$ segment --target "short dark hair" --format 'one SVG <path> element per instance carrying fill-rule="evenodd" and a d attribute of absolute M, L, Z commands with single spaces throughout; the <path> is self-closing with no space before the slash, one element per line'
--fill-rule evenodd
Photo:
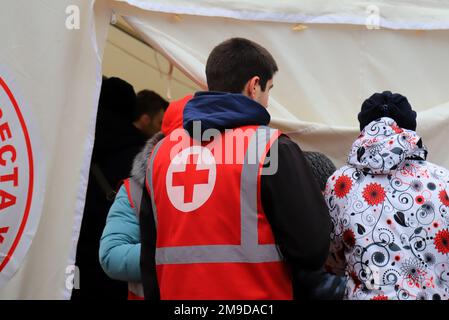
<path fill-rule="evenodd" d="M 162 110 L 166 110 L 169 104 L 169 102 L 164 99 L 158 94 L 156 92 L 149 90 L 145 89 L 137 93 L 136 102 L 136 106 L 134 112 L 133 121 L 138 120 L 143 114 L 147 114 L 152 117 Z"/>
<path fill-rule="evenodd" d="M 276 62 L 270 53 L 263 47 L 256 43 L 244 38 L 231 38 L 219 44 L 213 49 L 208 58 L 206 66 L 206 75 L 208 87 L 210 91 L 216 91 L 234 93 L 241 93 L 248 80 L 255 76 L 259 76 L 261 89 L 265 91 L 267 83 L 278 70 Z"/>

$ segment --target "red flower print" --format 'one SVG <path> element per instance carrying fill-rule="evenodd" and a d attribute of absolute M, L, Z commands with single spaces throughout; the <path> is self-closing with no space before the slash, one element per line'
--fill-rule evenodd
<path fill-rule="evenodd" d="M 436 235 L 434 241 L 435 248 L 442 254 L 448 254 L 449 252 L 449 231 L 446 229 L 442 229 L 444 230 L 440 230 Z"/>
<path fill-rule="evenodd" d="M 343 232 L 343 240 L 346 245 L 351 248 L 355 246 L 355 235 L 353 231 L 354 230 L 348 229 Z"/>
<path fill-rule="evenodd" d="M 446 191 L 445 190 L 441 190 L 439 194 L 439 197 L 442 204 L 449 207 L 449 197 Z"/>
<path fill-rule="evenodd" d="M 420 195 L 415 198 L 415 202 L 419 205 L 423 204 L 424 202 L 424 197 Z"/>
<path fill-rule="evenodd" d="M 388 297 L 384 295 L 378 295 L 374 297 L 370 300 L 388 300 Z"/>
<path fill-rule="evenodd" d="M 403 129 L 400 128 L 396 125 L 392 125 L 391 127 L 396 134 L 399 134 L 403 132 Z"/>
<path fill-rule="evenodd" d="M 352 187 L 353 181 L 352 183 L 352 179 L 345 175 L 341 175 L 337 180 L 334 187 L 336 196 L 339 198 L 343 198 L 344 196 L 348 194 Z"/>
<path fill-rule="evenodd" d="M 360 287 L 362 283 L 355 272 L 353 271 L 350 272 L 350 277 L 354 283 L 355 285 L 355 287 L 353 291 L 354 292 Z"/>
<path fill-rule="evenodd" d="M 419 288 L 425 280 L 426 275 L 427 273 L 424 268 L 423 263 L 419 260 L 415 258 L 409 258 L 402 263 L 400 269 L 401 269 L 401 273 L 407 281 L 410 286 L 415 286 Z"/>
<path fill-rule="evenodd" d="M 363 191 L 363 196 L 365 200 L 368 204 L 372 206 L 377 205 L 381 203 L 385 200 L 385 191 L 384 189 L 380 184 L 376 183 L 371 183 L 367 185 Z"/>

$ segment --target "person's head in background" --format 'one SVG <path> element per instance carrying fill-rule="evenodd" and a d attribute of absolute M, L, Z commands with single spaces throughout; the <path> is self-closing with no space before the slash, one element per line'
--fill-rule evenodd
<path fill-rule="evenodd" d="M 266 108 L 268 106 L 269 92 L 273 86 L 273 76 L 278 70 L 277 64 L 271 54 L 263 47 L 256 43 L 244 38 L 231 38 L 219 44 L 213 49 L 208 58 L 206 65 L 206 76 L 209 91 L 233 93 L 242 94 L 259 103 Z"/>
<path fill-rule="evenodd" d="M 161 130 L 163 116 L 165 111 L 169 104 L 168 102 L 159 95 L 153 91 L 147 89 L 138 92 L 136 100 L 136 106 L 134 111 L 133 122 L 134 126 L 140 130 L 143 134 L 149 138 Z"/>
<path fill-rule="evenodd" d="M 136 98 L 136 94 L 132 85 L 123 79 L 116 77 L 112 77 L 108 78 L 103 75 L 99 101 L 98 112 L 101 113 L 105 112 L 109 114 L 112 113 L 127 121 L 132 120 L 133 114 L 133 109 L 135 108 Z"/>
<path fill-rule="evenodd" d="M 310 167 L 312 172 L 315 179 L 319 185 L 321 191 L 324 192 L 325 190 L 327 181 L 329 178 L 337 169 L 333 162 L 329 158 L 323 154 L 319 152 L 312 152 L 304 151 L 304 155 Z"/>
<path fill-rule="evenodd" d="M 400 94 L 387 91 L 374 94 L 363 102 L 360 113 L 358 115 L 358 119 L 360 123 L 360 131 L 362 131 L 367 125 L 373 121 L 384 117 L 388 117 L 394 120 L 400 128 L 415 131 L 417 126 L 416 120 L 417 114 L 412 108 L 406 97 Z"/>

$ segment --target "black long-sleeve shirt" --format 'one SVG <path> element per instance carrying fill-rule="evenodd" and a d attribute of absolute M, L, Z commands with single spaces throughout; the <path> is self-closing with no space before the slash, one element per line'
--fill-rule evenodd
<path fill-rule="evenodd" d="M 283 134 L 278 140 L 278 169 L 273 175 L 262 175 L 261 180 L 261 195 L 262 203 L 267 219 L 271 226 L 277 244 L 292 272 L 293 285 L 295 296 L 304 288 L 306 275 L 303 270 L 316 270 L 322 267 L 328 255 L 330 240 L 331 222 L 327 208 L 318 185 L 299 146 Z M 147 198 L 145 207 L 149 210 L 140 214 L 141 236 L 142 241 L 141 248 L 141 265 L 143 285 L 146 299 L 153 299 L 158 297 L 154 260 L 155 246 L 155 231 L 153 214 Z"/>

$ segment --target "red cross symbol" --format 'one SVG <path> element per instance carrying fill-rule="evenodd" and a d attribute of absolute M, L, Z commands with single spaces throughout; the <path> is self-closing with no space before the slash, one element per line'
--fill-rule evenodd
<path fill-rule="evenodd" d="M 184 186 L 184 203 L 193 203 L 193 196 L 194 186 L 197 184 L 208 184 L 209 169 L 197 170 L 197 166 L 196 162 L 198 158 L 198 154 L 190 154 L 189 159 L 186 164 L 185 171 L 181 172 L 177 172 L 173 173 L 173 179 L 172 186 Z"/>

